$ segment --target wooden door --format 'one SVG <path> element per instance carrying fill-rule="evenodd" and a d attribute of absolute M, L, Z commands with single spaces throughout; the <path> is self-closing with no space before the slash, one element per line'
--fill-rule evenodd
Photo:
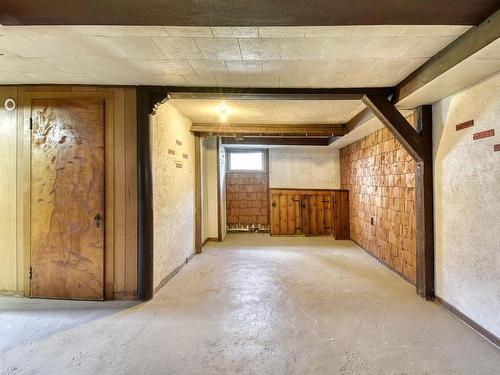
<path fill-rule="evenodd" d="M 339 240 L 346 239 L 350 239 L 349 209 L 349 202 L 348 191 L 334 191 L 334 229 L 333 231 L 335 239 Z"/>
<path fill-rule="evenodd" d="M 292 194 L 272 193 L 270 199 L 271 234 L 276 235 L 291 235 L 300 233 L 300 195 L 296 194 Z"/>
<path fill-rule="evenodd" d="M 331 233 L 331 222 L 332 218 L 331 203 L 331 198 L 329 194 L 320 194 L 316 195 L 304 195 L 301 197 L 302 203 L 302 229 L 305 234 L 310 235 L 323 235 Z"/>
<path fill-rule="evenodd" d="M 104 293 L 104 101 L 97 99 L 48 99 L 50 100 L 32 100 L 32 132 L 31 149 L 32 153 L 31 202 L 31 297 L 102 300 Z"/>

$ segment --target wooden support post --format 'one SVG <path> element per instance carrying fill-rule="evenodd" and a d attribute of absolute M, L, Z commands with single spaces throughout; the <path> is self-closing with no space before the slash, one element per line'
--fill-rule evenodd
<path fill-rule="evenodd" d="M 418 295 L 426 299 L 434 299 L 434 241 L 433 218 L 433 180 L 432 157 L 432 106 L 422 106 L 416 110 L 416 128 L 414 129 L 387 98 L 380 96 L 364 96 L 363 101 L 389 130 L 416 162 L 415 182 L 416 186 L 416 228 L 417 232 L 416 245 L 416 283 Z"/>
<path fill-rule="evenodd" d="M 416 163 L 415 179 L 416 215 L 417 242 L 416 253 L 417 262 L 416 266 L 417 274 L 416 284 L 417 288 L 417 293 L 422 297 L 428 299 L 434 299 L 434 236 L 433 213 L 433 168 L 432 145 L 432 106 L 428 105 L 419 107 L 415 111 L 415 124 L 423 146 L 423 160 Z"/>
<path fill-rule="evenodd" d="M 195 250 L 196 254 L 200 254 L 202 251 L 202 199 L 201 179 L 202 177 L 201 170 L 201 140 L 199 136 L 194 136 L 195 148 L 195 195 L 194 199 L 195 207 Z"/>

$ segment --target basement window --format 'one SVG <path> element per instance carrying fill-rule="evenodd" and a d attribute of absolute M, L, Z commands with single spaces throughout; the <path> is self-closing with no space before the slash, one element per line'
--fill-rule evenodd
<path fill-rule="evenodd" d="M 264 163 L 265 161 L 265 154 L 264 150 L 228 150 L 228 171 L 265 171 Z"/>

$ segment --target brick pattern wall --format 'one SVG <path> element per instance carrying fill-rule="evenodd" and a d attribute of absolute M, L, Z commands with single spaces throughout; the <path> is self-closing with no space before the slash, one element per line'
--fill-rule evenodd
<path fill-rule="evenodd" d="M 416 278 L 416 226 L 415 203 L 415 162 L 388 130 L 384 128 L 345 147 L 340 150 L 341 178 L 341 189 L 349 189 L 350 221 L 350 232 L 351 238 L 369 252 L 414 283 Z"/>
<path fill-rule="evenodd" d="M 268 172 L 228 172 L 226 176 L 226 192 L 227 196 L 226 200 L 227 220 L 227 225 L 236 224 L 268 224 Z"/>

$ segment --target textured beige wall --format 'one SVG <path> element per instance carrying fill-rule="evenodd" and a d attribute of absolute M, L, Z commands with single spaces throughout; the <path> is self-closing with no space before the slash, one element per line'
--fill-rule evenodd
<path fill-rule="evenodd" d="M 7 98 L 13 98 L 17 103 L 17 87 L 0 87 L 0 240 L 0 291 L 18 291 L 22 290 L 22 286 L 18 285 L 17 275 L 18 271 L 18 262 L 16 248 L 16 163 L 17 127 L 17 109 L 12 111 L 7 111 L 4 107 L 4 103 Z"/>
<path fill-rule="evenodd" d="M 218 215 L 217 182 L 217 141 L 216 137 L 208 137 L 206 147 L 206 185 L 207 207 L 208 222 L 207 223 L 207 233 L 210 238 L 218 238 Z"/>
<path fill-rule="evenodd" d="M 339 153 L 338 149 L 325 148 L 301 147 L 294 148 L 277 148 L 269 150 L 269 182 L 271 188 L 305 188 L 328 189 L 335 189 L 340 188 L 340 176 Z"/>
<path fill-rule="evenodd" d="M 494 334 L 500 337 L 500 152 L 494 152 L 493 145 L 500 143 L 500 74 L 490 79 L 433 105 L 433 125 L 435 221 L 436 281 L 436 294 L 447 302 Z M 475 141 L 472 138 L 473 133 L 495 128 L 496 136 Z M 475 126 L 457 131 L 455 125 L 470 120 L 474 120 Z"/>
<path fill-rule="evenodd" d="M 162 280 L 185 261 L 194 251 L 194 138 L 190 131 L 191 121 L 179 114 L 169 103 L 160 106 L 156 114 L 151 120 L 152 147 L 153 193 L 154 247 L 154 288 L 158 286 Z M 177 141 L 181 141 L 182 145 L 178 145 Z M 187 154 L 187 160 L 183 155 Z M 168 152 L 172 150 L 174 154 Z"/>

